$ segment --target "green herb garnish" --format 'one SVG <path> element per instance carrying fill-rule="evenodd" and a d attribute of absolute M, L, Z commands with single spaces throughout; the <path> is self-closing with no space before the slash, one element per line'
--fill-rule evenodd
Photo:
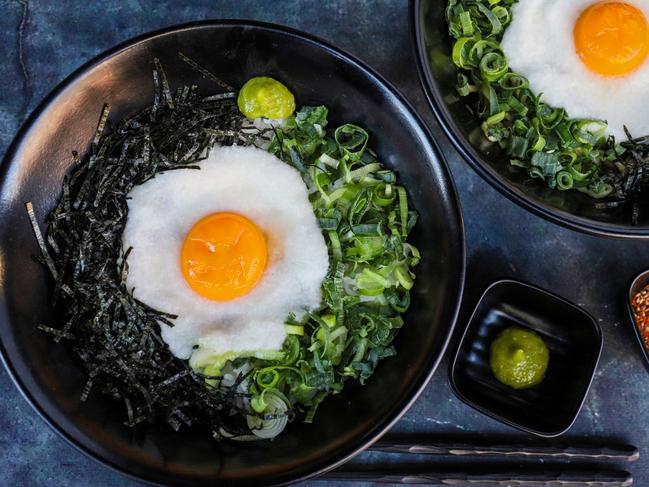
<path fill-rule="evenodd" d="M 363 384 L 373 372 L 379 360 L 396 353 L 390 343 L 403 323 L 401 314 L 408 309 L 414 276 L 410 268 L 420 261 L 419 251 L 405 240 L 418 219 L 416 213 L 410 209 L 405 189 L 398 185 L 395 173 L 385 167 L 367 147 L 369 134 L 357 125 L 345 124 L 332 131 L 327 129 L 326 107 L 305 107 L 283 128 L 277 131 L 270 150 L 283 159 L 295 163 L 312 193 L 312 205 L 328 240 L 331 253 L 331 269 L 323 284 L 324 298 L 323 307 L 300 324 L 306 332 L 302 335 L 293 335 L 290 340 L 300 342 L 300 353 L 290 364 L 293 368 L 278 368 L 283 393 L 311 408 L 306 420 L 311 419 L 319 402 L 329 394 L 340 392 L 347 377 L 355 377 Z"/>

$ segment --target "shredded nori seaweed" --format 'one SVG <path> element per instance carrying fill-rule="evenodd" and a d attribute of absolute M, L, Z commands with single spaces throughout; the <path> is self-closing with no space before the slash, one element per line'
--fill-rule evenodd
<path fill-rule="evenodd" d="M 236 92 L 184 55 L 180 57 L 205 76 L 231 91 L 204 98 L 199 94 L 196 86 L 183 86 L 173 94 L 159 61 L 155 58 L 153 67 L 154 98 L 152 106 L 112 127 L 108 121 L 110 107 L 106 105 L 101 114 L 89 157 L 82 162 L 74 152 L 75 166 L 64 178 L 61 199 L 47 219 L 48 230 L 45 242 L 39 229 L 31 202 L 27 204 L 27 210 L 46 265 L 54 278 L 53 303 L 63 321 L 56 327 L 40 325 L 41 330 L 51 333 L 56 341 L 67 340 L 89 376 L 80 398 L 83 402 L 96 390 L 123 401 L 129 427 L 163 418 L 175 429 L 196 423 L 209 428 L 217 436 L 224 430 L 230 436 L 247 430 L 224 422 L 233 410 L 242 411 L 241 393 L 236 386 L 245 378 L 240 376 L 232 387 L 221 387 L 217 379 L 215 387 L 207 385 L 204 376 L 193 371 L 187 361 L 176 358 L 160 336 L 160 323 L 172 324 L 173 315 L 152 308 L 136 299 L 126 285 L 128 251 L 123 251 L 122 238 L 128 214 L 127 199 L 132 188 L 165 171 L 187 168 L 198 169 L 196 163 L 207 156 L 209 149 L 217 143 L 225 145 L 251 145 L 270 138 L 269 134 L 251 127 L 236 107 Z"/>
<path fill-rule="evenodd" d="M 615 191 L 615 196 L 620 199 L 603 203 L 608 208 L 613 208 L 627 204 L 632 204 L 632 224 L 637 225 L 639 220 L 641 203 L 646 203 L 649 192 L 649 136 L 633 138 L 625 126 L 627 140 L 620 143 L 624 151 L 615 165 L 616 170 L 611 178 Z"/>

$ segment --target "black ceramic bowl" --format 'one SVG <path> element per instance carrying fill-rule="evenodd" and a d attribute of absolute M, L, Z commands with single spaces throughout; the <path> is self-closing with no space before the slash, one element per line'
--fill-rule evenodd
<path fill-rule="evenodd" d="M 153 483 L 181 485 L 248 484 L 278 484 L 306 478 L 336 467 L 367 446 L 388 429 L 412 403 L 430 378 L 444 351 L 456 317 L 464 279 L 464 247 L 462 221 L 454 187 L 446 167 L 431 136 L 410 106 L 388 83 L 362 63 L 323 42 L 290 29 L 264 24 L 234 21 L 214 21 L 181 26 L 135 39 L 107 52 L 74 73 L 43 102 L 21 130 L 6 155 L 0 173 L 0 286 L 0 332 L 2 359 L 18 387 L 41 416 L 66 439 L 92 457 L 120 471 Z M 382 362 L 366 386 L 351 385 L 341 394 L 322 403 L 313 425 L 295 422 L 275 441 L 244 444 L 219 444 L 199 427 L 175 433 L 163 424 L 132 431 L 125 427 L 123 405 L 96 394 L 85 403 L 78 402 L 85 378 L 69 350 L 35 328 L 40 323 L 55 323 L 49 300 L 52 283 L 43 267 L 31 259 L 38 251 L 23 204 L 32 201 L 41 222 L 59 198 L 63 176 L 72 164 L 71 149 L 86 153 L 104 102 L 112 104 L 111 118 L 116 121 L 152 103 L 152 58 L 159 57 L 172 85 L 197 83 L 205 94 L 220 91 L 178 59 L 179 50 L 235 87 L 256 75 L 269 75 L 284 81 L 295 94 L 299 104 L 327 104 L 334 122 L 351 121 L 370 129 L 372 145 L 386 164 L 397 170 L 421 216 L 413 237 L 423 256 L 406 324 L 395 342 L 398 355 Z"/>
<path fill-rule="evenodd" d="M 543 437 L 555 437 L 567 431 L 574 422 L 583 403 L 595 373 L 603 342 L 601 331 L 598 324 L 588 313 L 562 298 L 528 284 L 511 280 L 502 280 L 493 284 L 484 292 L 471 317 L 458 348 L 450 371 L 452 387 L 460 399 L 482 412 L 509 425 Z M 534 331 L 541 336 L 550 352 L 550 359 L 544 380 L 532 388 L 517 391 L 499 382 L 492 373 L 489 364 L 490 345 L 499 333 L 510 326 L 517 326 Z"/>
<path fill-rule="evenodd" d="M 451 59 L 452 40 L 449 35 L 445 17 L 446 0 L 410 0 L 411 29 L 420 78 L 433 111 L 441 126 L 456 148 L 478 174 L 508 198 L 534 213 L 554 222 L 573 229 L 597 235 L 624 237 L 640 237 L 649 235 L 649 208 L 641 208 L 638 226 L 631 226 L 632 210 L 629 205 L 614 209 L 596 209 L 594 199 L 576 191 L 557 191 L 548 189 L 544 184 L 531 180 L 525 171 L 511 166 L 505 156 L 497 147 L 487 144 L 480 128 L 480 121 L 466 109 L 466 99 L 460 98 L 456 93 L 457 71 Z"/>

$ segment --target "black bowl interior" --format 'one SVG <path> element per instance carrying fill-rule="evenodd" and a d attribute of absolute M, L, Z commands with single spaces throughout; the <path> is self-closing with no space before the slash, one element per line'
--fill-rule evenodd
<path fill-rule="evenodd" d="M 461 216 L 450 175 L 425 127 L 404 100 L 369 68 L 324 43 L 282 27 L 233 21 L 196 23 L 152 34 L 115 48 L 77 71 L 43 102 L 16 138 L 1 167 L 0 206 L 0 260 L 2 295 L 0 306 L 2 355 L 7 367 L 20 389 L 41 415 L 72 443 L 110 466 L 140 478 L 159 483 L 189 485 L 211 483 L 216 479 L 232 484 L 280 483 L 309 476 L 337 465 L 361 449 L 392 425 L 425 385 L 443 353 L 455 319 L 464 277 L 464 246 Z M 132 431 L 123 425 L 123 406 L 97 394 L 83 404 L 78 400 L 85 379 L 69 350 L 35 328 L 39 323 L 56 324 L 49 301 L 52 283 L 44 268 L 31 258 L 39 252 L 23 204 L 31 200 L 41 223 L 59 197 L 62 179 L 72 164 L 71 150 L 86 154 L 104 103 L 110 103 L 114 121 L 139 111 L 153 101 L 152 60 L 158 56 L 173 87 L 196 83 L 205 94 L 222 91 L 178 59 L 179 50 L 235 87 L 256 75 L 270 75 L 285 82 L 296 95 L 299 104 L 327 104 L 334 122 L 351 121 L 370 129 L 372 145 L 385 163 L 397 170 L 421 216 L 414 238 L 423 256 L 406 325 L 396 341 L 398 355 L 383 362 L 365 388 L 351 385 L 344 393 L 322 404 L 314 425 L 294 423 L 274 442 L 227 445 L 212 441 L 209 432 L 198 427 L 175 434 L 164 424 Z"/>
<path fill-rule="evenodd" d="M 594 374 L 602 346 L 602 336 L 598 325 L 592 317 L 576 306 L 556 296 L 529 285 L 509 280 L 493 283 L 482 296 L 471 318 L 457 351 L 451 370 L 451 381 L 455 391 L 461 399 L 477 409 L 508 424 L 542 436 L 556 436 L 566 431 L 574 422 L 585 398 Z M 492 373 L 489 364 L 490 345 L 499 333 L 510 326 L 518 326 L 533 330 L 542 337 L 550 352 L 550 362 L 543 382 L 529 389 L 517 391 L 499 382 Z"/>
<path fill-rule="evenodd" d="M 467 98 L 460 98 L 456 91 L 457 71 L 451 59 L 452 41 L 449 35 L 445 17 L 446 0 L 411 0 L 411 26 L 421 80 L 432 108 L 440 124 L 457 149 L 478 173 L 494 187 L 515 202 L 529 210 L 562 225 L 590 233 L 628 237 L 649 235 L 649 209 L 641 205 L 638 226 L 632 226 L 632 209 L 630 204 L 616 208 L 598 208 L 595 200 L 577 191 L 558 191 L 548 189 L 545 184 L 531 179 L 525 170 L 511 166 L 502 151 L 496 146 L 487 142 L 480 128 L 480 121 L 467 110 Z"/>

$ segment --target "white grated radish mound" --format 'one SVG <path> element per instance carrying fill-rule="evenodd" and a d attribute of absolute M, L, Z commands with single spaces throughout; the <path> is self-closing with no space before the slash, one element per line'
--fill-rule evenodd
<path fill-rule="evenodd" d="M 328 254 L 327 247 L 309 201 L 306 187 L 297 171 L 274 156 L 261 149 L 235 146 L 214 148 L 207 159 L 199 163 L 201 170 L 183 169 L 166 172 L 133 189 L 130 195 L 128 218 L 123 237 L 123 248 L 134 247 L 128 259 L 129 271 L 127 282 L 129 289 L 134 288 L 134 296 L 153 308 L 178 315 L 173 328 L 162 324 L 162 336 L 175 356 L 186 359 L 198 343 L 216 353 L 280 349 L 286 336 L 284 324 L 289 312 L 299 316 L 318 307 L 321 301 L 321 285 L 328 269 Z M 254 222 L 267 237 L 268 257 L 267 267 L 257 286 L 245 296 L 229 301 L 211 301 L 194 292 L 186 282 L 180 268 L 180 252 L 187 233 L 196 222 L 207 215 L 216 212 L 232 212 L 240 214 Z"/>

